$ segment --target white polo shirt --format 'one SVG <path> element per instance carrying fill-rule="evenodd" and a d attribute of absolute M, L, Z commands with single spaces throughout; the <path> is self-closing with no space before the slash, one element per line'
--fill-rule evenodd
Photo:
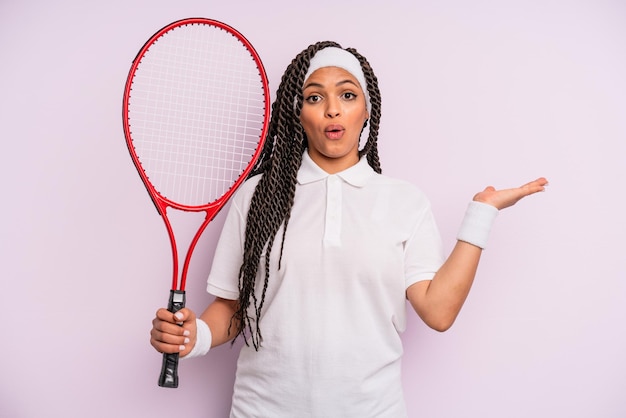
<path fill-rule="evenodd" d="M 252 347 L 243 346 L 238 362 L 231 417 L 324 417 L 406 417 L 402 390 L 400 360 L 403 351 L 400 336 L 406 325 L 406 288 L 417 281 L 432 279 L 444 260 L 440 237 L 427 198 L 411 184 L 375 173 L 364 158 L 356 165 L 338 174 L 329 175 L 316 165 L 305 152 L 300 170 L 280 268 L 278 269 L 282 230 L 277 235 L 271 254 L 271 275 L 260 322 L 264 342 L 257 353 Z M 209 293 L 228 299 L 238 299 L 238 275 L 242 260 L 246 216 L 254 189 L 260 178 L 255 177 L 245 183 L 233 199 L 217 248 L 207 287 Z M 263 284 L 261 267 L 257 283 L 258 298 Z"/>

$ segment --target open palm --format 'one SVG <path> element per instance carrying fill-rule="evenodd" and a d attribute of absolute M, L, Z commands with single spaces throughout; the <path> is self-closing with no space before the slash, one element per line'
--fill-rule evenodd
<path fill-rule="evenodd" d="M 473 200 L 489 204 L 500 210 L 512 206 L 525 197 L 544 190 L 548 183 L 547 179 L 542 177 L 516 188 L 497 190 L 492 186 L 489 186 L 475 195 Z"/>

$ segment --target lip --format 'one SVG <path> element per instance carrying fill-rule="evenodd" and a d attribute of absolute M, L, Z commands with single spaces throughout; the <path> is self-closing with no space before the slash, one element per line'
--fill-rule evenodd
<path fill-rule="evenodd" d="M 326 127 L 324 131 L 325 134 L 328 139 L 340 139 L 343 135 L 345 131 L 345 128 L 340 125 L 334 124 Z"/>

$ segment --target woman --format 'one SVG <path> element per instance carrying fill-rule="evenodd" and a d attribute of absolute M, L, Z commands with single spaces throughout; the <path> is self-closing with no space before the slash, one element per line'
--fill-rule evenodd
<path fill-rule="evenodd" d="M 441 241 L 427 198 L 412 185 L 381 175 L 377 146 L 381 102 L 377 80 L 367 60 L 352 48 L 346 50 L 331 41 L 311 45 L 292 61 L 282 78 L 272 110 L 272 118 L 265 148 L 254 172 L 234 198 L 220 238 L 207 288 L 216 298 L 198 318 L 189 308 L 173 314 L 160 308 L 152 324 L 151 343 L 157 351 L 192 357 L 205 354 L 210 348 L 242 336 L 246 343 L 239 356 L 231 417 L 329 417 L 406 416 L 400 376 L 401 333 L 405 328 L 405 303 L 407 299 L 426 325 L 443 332 L 453 324 L 470 289 L 489 230 L 498 211 L 533 193 L 544 190 L 547 181 L 542 178 L 518 188 L 496 191 L 492 186 L 475 195 L 468 208 L 455 247 L 446 260 L 443 255 Z M 364 146 L 359 148 L 360 135 L 369 122 L 369 134 Z"/>

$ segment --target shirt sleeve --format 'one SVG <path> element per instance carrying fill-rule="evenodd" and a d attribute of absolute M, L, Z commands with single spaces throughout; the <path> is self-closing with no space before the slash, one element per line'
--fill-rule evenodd
<path fill-rule="evenodd" d="M 247 210 L 256 182 L 248 181 L 237 191 L 231 202 L 216 249 L 211 269 L 207 281 L 207 292 L 220 298 L 235 300 L 239 298 L 239 273 L 243 258 Z"/>
<path fill-rule="evenodd" d="M 426 199 L 422 197 L 422 202 L 417 210 L 419 214 L 413 231 L 405 244 L 405 284 L 406 288 L 417 282 L 425 280 L 432 280 L 435 274 L 439 269 L 445 260 L 442 241 L 430 204 Z"/>

